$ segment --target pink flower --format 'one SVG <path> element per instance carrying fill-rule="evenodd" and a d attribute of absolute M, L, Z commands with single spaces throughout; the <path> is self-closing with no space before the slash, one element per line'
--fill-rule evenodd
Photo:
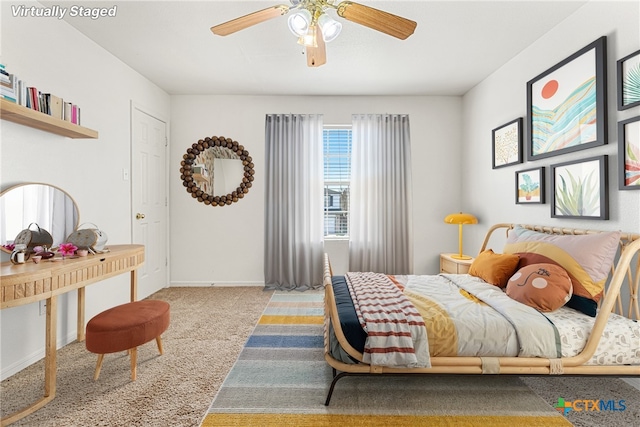
<path fill-rule="evenodd" d="M 71 243 L 64 243 L 62 244 L 61 244 L 58 250 L 63 256 L 68 255 L 73 255 L 78 248 L 74 245 Z"/>
<path fill-rule="evenodd" d="M 13 251 L 15 248 L 15 246 L 12 242 L 11 244 L 7 244 L 3 245 L 4 248 L 10 251 Z"/>

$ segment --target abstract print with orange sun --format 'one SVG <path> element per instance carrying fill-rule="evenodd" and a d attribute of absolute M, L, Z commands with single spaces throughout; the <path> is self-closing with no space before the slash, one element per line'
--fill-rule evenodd
<path fill-rule="evenodd" d="M 531 135 L 532 139 L 532 155 L 539 155 L 562 149 L 596 141 L 597 137 L 597 107 L 595 61 L 595 50 L 587 52 L 542 78 L 532 85 L 532 103 L 531 107 L 532 123 Z"/>

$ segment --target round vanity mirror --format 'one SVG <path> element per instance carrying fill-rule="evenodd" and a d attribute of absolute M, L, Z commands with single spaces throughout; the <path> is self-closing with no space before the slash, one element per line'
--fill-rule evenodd
<path fill-rule="evenodd" d="M 255 173 L 252 159 L 247 150 L 235 140 L 221 136 L 215 136 L 202 139 L 192 145 L 183 156 L 180 171 L 184 186 L 191 195 L 200 202 L 213 206 L 221 206 L 230 205 L 242 198 L 247 194 L 252 185 Z"/>
<path fill-rule="evenodd" d="M 42 229 L 47 230 L 53 238 L 53 247 L 58 246 L 77 228 L 79 221 L 79 211 L 73 198 L 63 190 L 51 185 L 39 183 L 28 183 L 10 187 L 0 192 L 0 241 L 2 245 L 2 251 L 11 252 L 5 245 L 11 244 L 17 235 L 23 230 L 29 228 L 30 224 L 35 223 Z"/>

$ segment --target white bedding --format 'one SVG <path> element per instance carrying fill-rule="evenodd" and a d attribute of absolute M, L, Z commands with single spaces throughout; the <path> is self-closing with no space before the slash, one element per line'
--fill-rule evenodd
<path fill-rule="evenodd" d="M 612 313 L 605 328 L 594 355 L 586 364 L 591 365 L 616 365 L 623 364 L 640 365 L 640 323 Z M 562 357 L 573 357 L 580 353 L 586 344 L 596 318 L 588 316 L 570 308 L 563 307 L 557 310 L 545 314 L 554 324 L 558 330 L 562 345 Z"/>
<path fill-rule="evenodd" d="M 441 274 L 437 276 L 422 276 L 414 275 L 406 276 L 405 292 L 416 305 L 431 299 L 430 307 L 435 301 L 446 315 L 439 317 L 439 326 L 431 328 L 427 327 L 432 343 L 434 338 L 450 347 L 451 341 L 447 335 L 456 334 L 457 351 L 453 354 L 442 354 L 454 356 L 511 356 L 560 358 L 560 342 L 552 324 L 537 311 L 510 298 L 500 289 L 474 276 Z M 470 298 L 468 294 L 473 295 L 476 299 Z M 423 316 L 428 314 L 423 310 Z M 440 348 L 439 343 L 434 348 Z M 446 326 L 452 324 L 453 328 Z"/>
<path fill-rule="evenodd" d="M 462 314 L 453 319 L 458 333 L 458 356 L 533 356 L 550 357 L 549 355 L 535 354 L 536 348 L 524 348 L 530 337 L 518 338 L 518 334 L 529 335 L 531 331 L 525 331 L 513 324 L 513 318 L 506 322 L 503 316 L 497 312 L 489 312 L 478 305 L 472 305 L 461 310 L 458 305 L 465 304 L 464 298 L 460 300 L 457 288 L 462 288 L 505 314 L 505 310 L 495 304 L 495 300 L 500 301 L 500 297 L 512 301 L 524 309 L 518 315 L 524 314 L 529 321 L 537 325 L 534 330 L 540 329 L 538 336 L 544 337 L 544 322 L 538 322 L 530 311 L 540 313 L 534 309 L 512 300 L 500 289 L 468 274 L 454 275 L 440 274 L 442 275 L 422 275 L 396 276 L 397 280 L 404 285 L 408 291 L 431 296 L 448 311 Z M 615 314 L 611 314 L 594 356 L 589 360 L 588 365 L 616 365 L 625 364 L 640 365 L 640 323 Z M 571 357 L 579 354 L 585 346 L 595 319 L 571 308 L 563 307 L 552 312 L 543 313 L 555 328 L 555 332 L 560 344 L 558 357 Z M 484 323 L 483 333 L 479 335 L 478 328 L 472 328 L 466 323 L 475 318 L 477 323 Z M 548 352 L 549 343 L 532 343 Z M 507 311 L 513 311 L 514 307 L 508 306 Z"/>

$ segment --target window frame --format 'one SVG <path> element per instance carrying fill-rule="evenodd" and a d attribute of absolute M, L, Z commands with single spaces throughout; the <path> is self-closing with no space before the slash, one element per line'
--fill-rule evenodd
<path fill-rule="evenodd" d="M 345 181 L 349 190 L 351 189 L 351 167 L 348 168 L 349 174 L 348 180 L 325 180 L 326 167 L 328 155 L 325 151 L 325 141 L 324 132 L 334 130 L 345 130 L 349 131 L 349 148 L 347 157 L 350 165 L 351 160 L 352 130 L 352 124 L 332 125 L 325 124 L 323 127 L 323 189 L 323 236 L 324 240 L 349 240 L 350 222 L 350 209 L 343 211 L 341 210 L 332 212 L 340 213 L 341 212 L 347 214 L 347 230 L 346 234 L 327 234 L 327 228 L 326 224 L 328 211 L 326 201 L 326 192 L 327 186 L 344 186 Z M 350 208 L 350 201 L 347 203 Z M 338 156 L 342 158 L 346 156 Z"/>

